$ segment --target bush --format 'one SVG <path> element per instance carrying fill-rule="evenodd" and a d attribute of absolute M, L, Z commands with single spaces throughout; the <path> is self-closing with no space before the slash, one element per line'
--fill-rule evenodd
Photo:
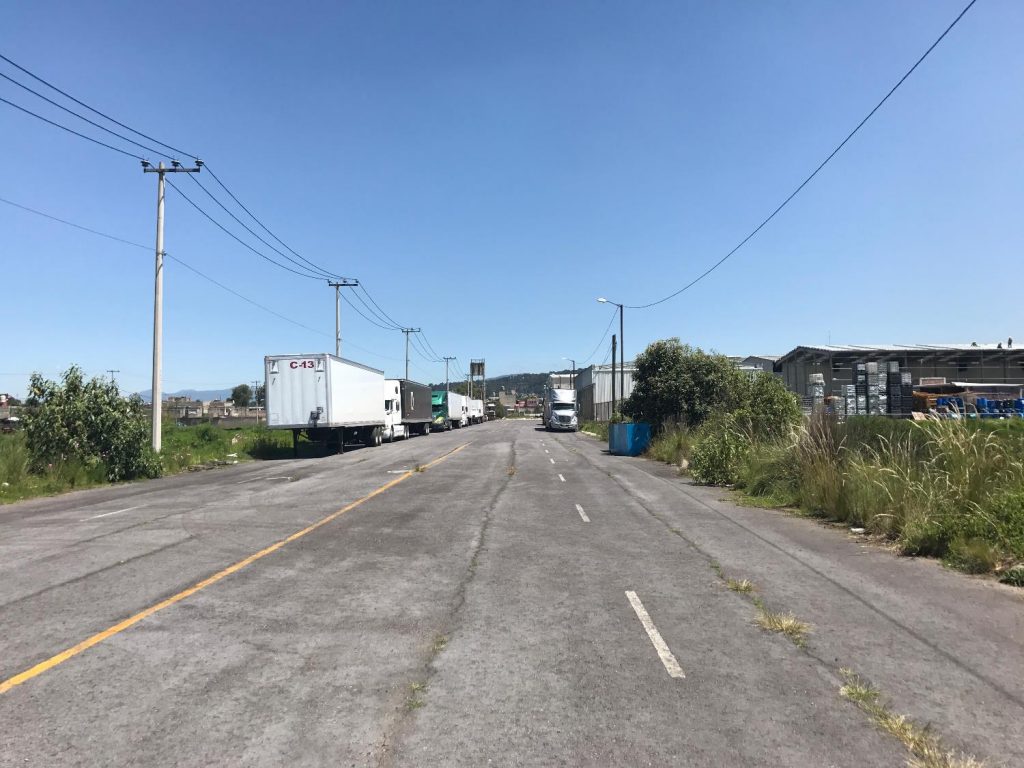
<path fill-rule="evenodd" d="M 748 438 L 738 429 L 735 419 L 726 413 L 710 419 L 699 430 L 693 450 L 690 468 L 692 475 L 697 482 L 712 485 L 726 485 L 736 483 L 740 465 L 749 447 Z"/>
<path fill-rule="evenodd" d="M 636 357 L 633 393 L 622 403 L 622 413 L 635 420 L 650 423 L 655 430 L 660 430 L 667 424 L 697 427 L 715 412 L 731 412 L 743 403 L 748 384 L 745 374 L 741 373 L 729 358 L 684 345 L 676 338 L 653 342 Z"/>
<path fill-rule="evenodd" d="M 693 440 L 691 433 L 684 428 L 671 428 L 663 431 L 652 440 L 647 450 L 648 457 L 654 460 L 676 465 L 680 465 L 684 459 L 689 460 L 692 452 Z"/>
<path fill-rule="evenodd" d="M 30 394 L 25 411 L 25 438 L 32 471 L 41 473 L 53 467 L 79 465 L 88 474 L 99 472 L 112 482 L 160 475 L 160 463 L 150 448 L 149 425 L 140 399 L 121 397 L 115 385 L 95 378 L 86 382 L 78 366 L 73 366 L 64 373 L 62 382 L 56 383 L 33 373 L 29 387 Z"/>
<path fill-rule="evenodd" d="M 781 379 L 773 375 L 761 373 L 754 376 L 749 382 L 743 395 L 743 403 L 735 412 L 738 425 L 751 436 L 752 440 L 763 441 L 779 440 L 787 436 L 800 421 L 801 413 L 796 395 L 788 391 Z"/>

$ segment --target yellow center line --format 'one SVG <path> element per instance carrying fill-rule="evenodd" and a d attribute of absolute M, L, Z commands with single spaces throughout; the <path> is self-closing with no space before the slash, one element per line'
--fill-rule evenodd
<path fill-rule="evenodd" d="M 393 479 L 361 498 L 330 514 L 318 521 L 198 582 L 190 587 L 143 610 L 16 675 L 0 683 L 0 695 L 17 686 L 64 662 L 158 612 L 183 600 L 292 542 L 335 520 L 342 515 L 390 489 L 418 472 L 412 470 Z M 421 471 L 432 467 L 466 448 L 471 443 L 466 443 L 433 460 L 419 469 Z"/>

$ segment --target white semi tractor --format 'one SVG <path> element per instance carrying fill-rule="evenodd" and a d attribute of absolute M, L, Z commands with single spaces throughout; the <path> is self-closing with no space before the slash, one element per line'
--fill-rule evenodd
<path fill-rule="evenodd" d="M 557 430 L 578 431 L 578 417 L 576 407 L 576 394 L 574 389 L 549 388 L 546 392 L 544 403 L 544 422 L 547 430 Z"/>
<path fill-rule="evenodd" d="M 403 380 L 385 380 L 383 371 L 326 353 L 291 355 L 273 355 L 265 357 L 265 398 L 268 429 L 290 429 L 293 437 L 293 448 L 297 448 L 299 436 L 304 433 L 310 441 L 323 443 L 341 453 L 350 442 L 377 447 L 385 440 L 417 434 L 429 434 L 430 417 L 430 390 L 425 386 Z"/>

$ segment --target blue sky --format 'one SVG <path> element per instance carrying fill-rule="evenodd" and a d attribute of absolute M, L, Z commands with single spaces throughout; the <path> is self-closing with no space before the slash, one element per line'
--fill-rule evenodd
<path fill-rule="evenodd" d="M 76 3 L 39 1 L 5 7 L 0 52 L 99 109 L 170 144 L 198 153 L 259 217 L 297 252 L 335 272 L 360 278 L 392 318 L 424 329 L 437 354 L 486 358 L 490 374 L 557 369 L 571 356 L 582 366 L 606 329 L 612 310 L 594 298 L 645 304 L 683 285 L 734 246 L 821 161 L 958 14 L 965 1 L 634 3 Z M 982 0 L 851 143 L 783 213 L 711 277 L 669 303 L 626 313 L 626 355 L 668 335 L 731 354 L 779 354 L 800 343 L 917 343 L 1024 338 L 1019 281 L 1024 192 L 1023 4 L 1014 0 Z M 74 362 L 95 375 L 114 367 L 125 389 L 148 389 L 152 330 L 152 253 L 97 238 L 0 203 L 0 254 L 5 282 L 0 390 L 23 394 L 28 371 L 55 375 Z M 263 354 L 333 349 L 333 292 L 325 284 L 279 271 L 222 235 L 169 189 L 165 249 L 234 289 L 323 333 L 300 329 L 250 306 L 170 261 L 165 276 L 165 390 L 229 386 L 261 376 Z M 149 246 L 154 238 L 155 180 L 134 161 L 76 139 L 0 104 L 0 197 Z M 404 366 L 403 334 L 374 328 L 348 309 L 342 322 L 346 356 L 400 374 Z M 0 95 L 53 118 L 59 113 L 3 80 Z M 444 368 L 413 355 L 412 377 L 439 381 Z M 608 338 L 594 358 L 608 358 Z"/>

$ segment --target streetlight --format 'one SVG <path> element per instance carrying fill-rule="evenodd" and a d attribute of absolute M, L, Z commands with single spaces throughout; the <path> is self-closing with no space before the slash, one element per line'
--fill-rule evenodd
<path fill-rule="evenodd" d="M 625 400 L 624 387 L 624 340 L 623 336 L 624 318 L 624 305 L 607 299 L 602 296 L 596 299 L 600 303 L 609 303 L 618 307 L 620 316 L 620 330 L 618 342 L 620 357 L 620 396 Z"/>
<path fill-rule="evenodd" d="M 572 363 L 571 388 L 575 389 L 575 372 L 576 364 L 575 360 L 567 357 L 562 357 L 563 360 L 569 361 Z"/>

